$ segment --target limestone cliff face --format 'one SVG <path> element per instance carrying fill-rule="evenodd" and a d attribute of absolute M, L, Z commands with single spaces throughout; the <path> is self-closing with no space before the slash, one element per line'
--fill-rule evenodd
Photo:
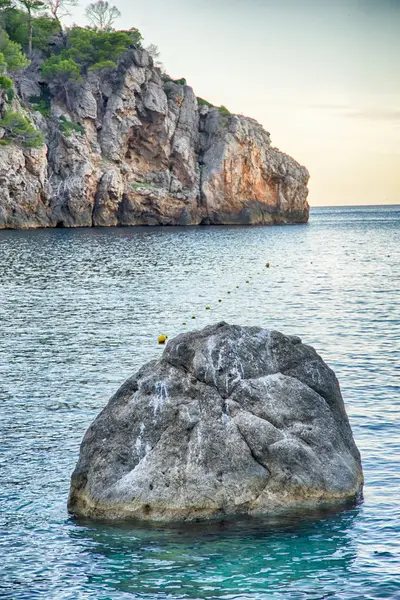
<path fill-rule="evenodd" d="M 61 102 L 51 101 L 50 116 L 45 118 L 29 104 L 29 98 L 40 93 L 42 83 L 39 69 L 33 64 L 17 84 L 17 97 L 11 103 L 12 110 L 21 111 L 45 133 L 47 146 L 42 149 L 23 149 L 15 145 L 0 146 L 0 228 L 9 228 L 138 225 L 259 224 L 307 221 L 309 208 L 307 202 L 308 171 L 294 160 L 271 146 L 269 134 L 254 120 L 235 115 L 222 114 L 218 108 L 199 107 L 192 88 L 163 79 L 145 50 L 134 49 L 125 55 L 117 70 L 101 75 L 91 73 L 76 94 L 70 110 Z M 0 114 L 10 107 L 0 89 Z M 64 120 L 79 127 L 62 126 Z"/>
<path fill-rule="evenodd" d="M 279 222 L 302 222 L 308 219 L 307 189 L 308 171 L 294 160 L 271 146 L 269 134 L 254 120 L 236 115 L 228 116 L 221 115 L 219 110 L 214 110 L 201 114 L 202 123 L 201 128 L 201 171 L 202 175 L 201 196 L 206 213 L 205 222 L 220 224 L 240 223 L 259 224 Z"/>

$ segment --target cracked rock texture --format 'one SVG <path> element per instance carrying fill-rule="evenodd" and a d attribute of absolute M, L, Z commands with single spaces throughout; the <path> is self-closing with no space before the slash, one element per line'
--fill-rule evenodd
<path fill-rule="evenodd" d="M 9 104 L 4 91 L 0 89 L 0 117 L 8 109 L 21 112 L 46 134 L 46 148 L 39 152 L 0 145 L 0 228 L 59 227 L 137 225 L 258 224 L 307 222 L 309 212 L 307 196 L 308 171 L 293 159 L 271 146 L 270 135 L 256 121 L 242 116 L 223 114 L 218 108 L 199 107 L 192 88 L 162 77 L 146 50 L 132 49 L 123 56 L 117 69 L 102 75 L 90 72 L 85 82 L 74 94 L 69 107 L 53 98 L 48 116 L 43 117 L 28 100 L 33 95 L 39 95 L 44 85 L 38 65 L 33 63 L 17 81 L 15 99 Z M 60 118 L 79 126 L 76 130 L 60 127 Z"/>
<path fill-rule="evenodd" d="M 301 343 L 299 338 L 255 327 L 232 326 L 222 322 L 199 331 L 179 335 L 169 342 L 160 360 L 148 363 L 124 383 L 86 432 L 81 446 L 79 460 L 72 476 L 68 507 L 70 512 L 79 516 L 114 518 L 135 518 L 168 521 L 219 517 L 227 515 L 273 513 L 296 508 L 338 504 L 358 498 L 363 482 L 360 456 L 354 441 L 337 380 L 333 372 L 312 348 Z"/>

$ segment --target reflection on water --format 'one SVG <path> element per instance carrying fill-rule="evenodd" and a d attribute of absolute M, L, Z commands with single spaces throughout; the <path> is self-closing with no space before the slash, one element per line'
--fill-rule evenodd
<path fill-rule="evenodd" d="M 282 597 L 282 585 L 287 596 L 300 592 L 305 579 L 311 579 L 313 592 L 324 591 L 328 582 L 334 582 L 337 590 L 338 577 L 344 580 L 356 557 L 356 549 L 348 532 L 357 513 L 349 510 L 337 515 L 310 515 L 275 521 L 264 519 L 233 520 L 219 523 L 167 527 L 126 524 L 110 525 L 81 524 L 70 531 L 72 537 L 87 548 L 95 562 L 110 570 L 110 577 L 106 582 L 99 574 L 90 580 L 106 588 L 137 594 L 140 589 L 140 597 L 165 598 L 168 593 L 180 598 L 231 598 L 250 594 L 253 598 L 267 589 L 270 597 Z"/>
<path fill-rule="evenodd" d="M 271 598 L 356 600 L 400 597 L 399 418 L 400 311 L 399 292 L 400 270 L 400 208 L 313 209 L 309 225 L 288 227 L 164 228 L 0 231 L 0 598 L 10 600 L 52 599 L 73 600 L 194 599 L 267 600 Z M 179 528 L 79 522 L 68 518 L 66 504 L 70 478 L 84 431 L 118 386 L 144 362 L 160 355 L 157 337 L 162 331 L 171 336 L 221 320 L 235 323 L 261 325 L 299 336 L 317 349 L 338 374 L 356 440 L 362 454 L 366 482 L 363 505 L 334 514 L 297 516 L 282 523 L 259 519 Z"/>

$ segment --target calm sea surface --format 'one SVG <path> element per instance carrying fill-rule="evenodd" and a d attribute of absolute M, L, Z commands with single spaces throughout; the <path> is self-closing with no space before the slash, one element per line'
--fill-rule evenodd
<path fill-rule="evenodd" d="M 353 599 L 400 598 L 400 438 L 399 415 L 400 315 L 400 207 L 313 209 L 309 225 L 278 227 L 139 228 L 20 231 L 0 231 L 0 599 L 130 600 L 135 599 Z M 146 360 L 161 355 L 156 338 L 161 332 L 171 336 L 221 320 L 241 324 L 255 324 L 297 335 L 315 348 L 335 370 L 339 378 L 356 441 L 362 453 L 366 485 L 361 505 L 338 514 L 276 522 L 265 520 L 171 528 L 77 522 L 67 516 L 66 505 L 70 477 L 85 430 L 119 385 Z"/>

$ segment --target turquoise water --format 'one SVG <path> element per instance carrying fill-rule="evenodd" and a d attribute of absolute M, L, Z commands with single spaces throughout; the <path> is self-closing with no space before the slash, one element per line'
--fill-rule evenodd
<path fill-rule="evenodd" d="M 0 598 L 17 600 L 34 599 L 130 600 L 135 599 L 353 599 L 400 598 L 399 366 L 400 362 L 400 207 L 312 209 L 310 224 L 298 226 L 241 228 L 99 229 L 20 231 L 0 231 L 0 557 Z M 223 319 L 233 323 L 261 325 L 301 336 L 304 341 L 315 346 L 339 377 L 354 434 L 362 455 L 366 482 L 363 501 L 356 507 L 338 513 L 287 518 L 280 522 L 264 519 L 170 528 L 74 521 L 65 512 L 69 482 L 84 431 L 120 384 L 144 362 L 161 354 L 156 338 L 163 331 L 170 336 Z"/>

